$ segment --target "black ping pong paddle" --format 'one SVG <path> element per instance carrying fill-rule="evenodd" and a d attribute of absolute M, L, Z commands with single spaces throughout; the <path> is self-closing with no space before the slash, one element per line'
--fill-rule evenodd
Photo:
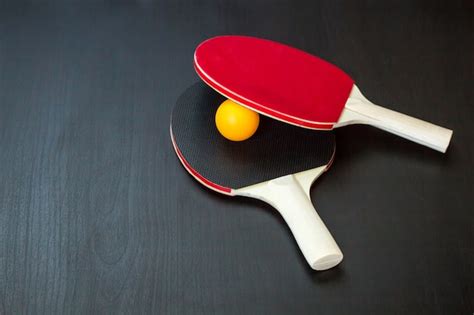
<path fill-rule="evenodd" d="M 218 192 L 232 196 L 239 195 L 263 200 L 278 210 L 289 226 L 300 248 L 311 267 L 316 270 L 325 270 L 337 265 L 343 258 L 341 251 L 328 230 L 314 209 L 309 194 L 310 187 L 314 180 L 329 168 L 333 159 L 335 150 L 335 137 L 332 131 L 317 132 L 283 123 L 266 117 L 261 117 L 259 129 L 253 137 L 243 142 L 231 142 L 222 137 L 217 130 L 214 121 L 216 109 L 226 98 L 214 91 L 203 83 L 199 82 L 187 89 L 178 100 L 173 110 L 170 129 L 173 146 L 183 166 L 195 179 L 205 186 Z"/>

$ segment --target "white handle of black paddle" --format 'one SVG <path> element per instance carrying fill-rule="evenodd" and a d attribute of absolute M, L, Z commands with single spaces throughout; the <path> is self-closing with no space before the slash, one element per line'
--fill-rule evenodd
<path fill-rule="evenodd" d="M 359 89 L 354 85 L 338 123 L 334 127 L 339 127 L 351 124 L 368 124 L 394 134 L 444 153 L 449 145 L 453 131 L 416 118 L 373 104 L 363 96 Z"/>
<path fill-rule="evenodd" d="M 324 172 L 325 167 L 282 177 L 260 184 L 241 189 L 236 193 L 243 195 L 260 199 L 270 204 L 279 211 L 282 216 L 291 230 L 303 254 L 311 268 L 315 270 L 325 270 L 333 267 L 339 264 L 343 258 L 342 252 L 329 231 L 315 210 L 309 196 L 309 189 L 314 179 Z"/>

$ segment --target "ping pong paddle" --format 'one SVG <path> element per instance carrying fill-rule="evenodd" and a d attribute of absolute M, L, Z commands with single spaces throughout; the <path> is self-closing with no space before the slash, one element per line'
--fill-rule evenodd
<path fill-rule="evenodd" d="M 229 99 L 263 114 L 288 123 L 312 129 L 322 129 L 327 130 L 352 124 L 368 124 L 445 153 L 452 135 L 451 130 L 375 105 L 365 98 L 349 76 L 337 67 L 317 57 L 305 52 L 273 41 L 245 36 L 218 36 L 202 42 L 195 51 L 194 64 L 196 71 L 204 82 Z"/>
<path fill-rule="evenodd" d="M 253 137 L 245 141 L 239 142 L 228 141 L 219 134 L 214 122 L 214 116 L 217 108 L 226 98 L 213 90 L 201 81 L 186 90 L 179 98 L 172 112 L 170 128 L 172 143 L 178 157 L 186 170 L 201 184 L 217 192 L 232 196 L 244 196 L 263 200 L 278 210 L 290 228 L 301 250 L 310 266 L 316 270 L 325 270 L 338 264 L 343 258 L 341 251 L 328 230 L 314 209 L 310 197 L 309 191 L 313 181 L 329 168 L 333 159 L 335 150 L 335 137 L 333 131 L 317 132 L 283 123 L 266 117 L 261 117 L 259 129 Z"/>

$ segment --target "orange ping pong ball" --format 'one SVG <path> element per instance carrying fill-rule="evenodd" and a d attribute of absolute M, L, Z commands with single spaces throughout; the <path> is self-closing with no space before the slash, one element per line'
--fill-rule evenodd
<path fill-rule="evenodd" d="M 242 141 L 251 137 L 257 130 L 259 123 L 259 114 L 230 100 L 226 100 L 218 107 L 215 117 L 215 121 L 218 131 L 226 138 L 233 141 Z"/>

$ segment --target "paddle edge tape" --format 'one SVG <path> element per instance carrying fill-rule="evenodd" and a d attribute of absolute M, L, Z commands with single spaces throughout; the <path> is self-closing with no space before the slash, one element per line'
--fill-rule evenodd
<path fill-rule="evenodd" d="M 170 123 L 170 135 L 173 147 L 177 156 L 181 163 L 188 173 L 192 176 L 199 182 L 203 185 L 210 189 L 223 194 L 231 196 L 235 195 L 233 189 L 219 185 L 214 183 L 210 181 L 204 177 L 191 167 L 191 166 L 186 160 L 177 146 L 173 134 L 172 130 L 172 126 Z"/>

